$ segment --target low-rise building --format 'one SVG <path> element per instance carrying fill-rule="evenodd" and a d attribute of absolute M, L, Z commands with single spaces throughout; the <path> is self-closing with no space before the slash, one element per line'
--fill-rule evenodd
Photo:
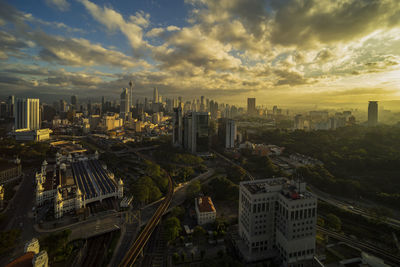
<path fill-rule="evenodd" d="M 17 158 L 16 160 L 11 162 L 7 161 L 0 161 L 0 184 L 2 184 L 21 176 L 22 174 L 22 168 L 20 160 Z"/>
<path fill-rule="evenodd" d="M 195 199 L 195 207 L 197 222 L 199 225 L 203 225 L 208 223 L 212 223 L 215 221 L 216 217 L 216 210 L 210 197 L 200 197 Z"/>
<path fill-rule="evenodd" d="M 25 129 L 16 129 L 12 134 L 15 138 L 16 141 L 37 141 L 35 142 L 45 141 L 50 139 L 50 135 L 53 131 L 49 129 L 39 129 L 35 130 Z"/>

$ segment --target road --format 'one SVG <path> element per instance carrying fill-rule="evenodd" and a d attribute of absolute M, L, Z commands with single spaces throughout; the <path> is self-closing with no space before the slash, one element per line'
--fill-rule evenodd
<path fill-rule="evenodd" d="M 315 196 L 320 200 L 324 201 L 341 209 L 343 209 L 349 212 L 363 216 L 369 219 L 375 219 L 377 218 L 373 216 L 367 211 L 358 207 L 352 207 L 348 204 L 342 201 L 337 200 L 335 197 L 329 194 L 325 193 L 310 185 L 308 185 Z M 393 218 L 388 217 L 384 223 L 385 223 L 393 227 L 400 229 L 400 220 Z M 234 162 L 228 158 L 219 153 L 214 150 L 212 151 L 219 157 L 223 159 L 233 165 L 241 167 L 240 165 Z M 254 177 L 246 170 L 245 169 L 247 176 L 248 176 L 250 180 L 254 180 Z"/>
<path fill-rule="evenodd" d="M 328 236 L 348 244 L 363 251 L 369 252 L 383 259 L 393 266 L 400 266 L 400 257 L 396 255 L 394 255 L 381 248 L 368 243 L 362 242 L 348 237 L 333 231 L 317 226 L 317 230 Z"/>
<path fill-rule="evenodd" d="M 337 199 L 333 196 L 324 192 L 321 191 L 314 187 L 310 185 L 308 185 L 312 193 L 320 200 L 328 203 L 339 208 L 355 214 L 360 215 L 369 219 L 376 219 L 376 217 L 372 215 L 367 211 L 358 207 L 349 205 L 349 204 L 344 202 Z M 400 221 L 393 218 L 386 218 L 386 221 L 382 222 L 387 224 L 392 227 L 400 229 Z"/>

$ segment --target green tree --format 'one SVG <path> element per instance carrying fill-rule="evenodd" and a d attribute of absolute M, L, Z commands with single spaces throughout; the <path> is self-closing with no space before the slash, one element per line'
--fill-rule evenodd
<path fill-rule="evenodd" d="M 337 231 L 340 231 L 341 229 L 341 222 L 340 218 L 335 215 L 331 213 L 329 213 L 326 217 L 325 223 L 328 227 Z"/>
<path fill-rule="evenodd" d="M 246 176 L 246 171 L 242 167 L 238 166 L 235 165 L 234 167 L 227 169 L 228 177 L 233 183 L 238 184 L 242 181 L 245 180 Z"/>
<path fill-rule="evenodd" d="M 175 252 L 174 254 L 173 252 L 172 259 L 175 264 L 179 262 L 180 257 L 178 253 Z"/>
<path fill-rule="evenodd" d="M 196 196 L 200 193 L 201 189 L 201 185 L 199 181 L 197 180 L 195 181 L 193 181 L 188 185 L 187 190 L 187 197 L 190 199 L 194 198 Z"/>
<path fill-rule="evenodd" d="M 206 232 L 202 226 L 198 225 L 193 229 L 193 237 L 199 242 L 202 237 L 206 234 Z"/>
<path fill-rule="evenodd" d="M 185 209 L 181 206 L 178 206 L 174 207 L 171 211 L 171 216 L 173 217 L 182 218 L 185 213 Z"/>
<path fill-rule="evenodd" d="M 141 203 L 145 203 L 148 201 L 149 193 L 149 187 L 144 184 L 137 183 L 133 185 L 133 194 L 136 199 Z"/>
<path fill-rule="evenodd" d="M 179 219 L 175 217 L 171 217 L 167 219 L 166 219 L 164 223 L 164 229 L 165 231 L 169 242 L 174 241 L 179 235 L 180 230 L 181 232 L 181 227 Z"/>
<path fill-rule="evenodd" d="M 186 180 L 194 174 L 194 171 L 192 167 L 184 167 L 181 169 L 181 173 L 183 181 L 188 181 Z"/>

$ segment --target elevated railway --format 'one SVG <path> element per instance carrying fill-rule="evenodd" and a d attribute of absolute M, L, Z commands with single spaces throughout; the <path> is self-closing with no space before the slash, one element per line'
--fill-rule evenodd
<path fill-rule="evenodd" d="M 139 235 L 133 244 L 129 249 L 127 254 L 124 257 L 122 261 L 119 265 L 121 267 L 133 266 L 133 265 L 141 253 L 144 247 L 145 246 L 154 230 L 160 221 L 162 217 L 167 210 L 171 202 L 173 195 L 173 183 L 171 178 L 167 172 L 168 180 L 168 191 L 164 199 L 152 217 L 144 228 Z M 136 151 L 135 153 L 140 157 L 147 160 L 152 161 L 143 155 Z"/>

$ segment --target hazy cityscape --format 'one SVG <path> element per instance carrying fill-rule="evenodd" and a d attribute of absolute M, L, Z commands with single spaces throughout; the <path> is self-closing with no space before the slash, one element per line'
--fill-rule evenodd
<path fill-rule="evenodd" d="M 395 0 L 375 1 L 364 0 L 324 1 L 291 0 L 287 1 L 212 1 L 207 0 L 159 1 L 19 0 L 0 2 L 0 266 L 83 266 L 190 266 L 375 267 L 400 266 L 400 49 L 400 6 Z"/>

